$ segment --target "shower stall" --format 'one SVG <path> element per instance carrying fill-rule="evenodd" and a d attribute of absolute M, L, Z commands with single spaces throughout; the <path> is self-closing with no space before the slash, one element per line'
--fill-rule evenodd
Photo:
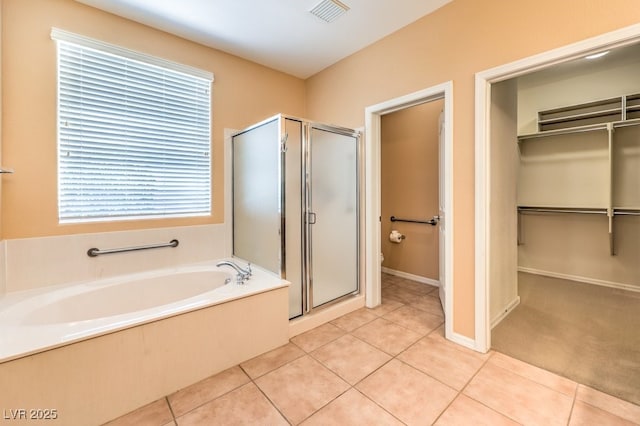
<path fill-rule="evenodd" d="M 278 274 L 292 283 L 289 294 L 289 319 L 301 316 L 315 309 L 358 293 L 360 288 L 360 190 L 360 172 L 361 140 L 359 131 L 316 123 L 283 115 L 277 115 L 242 131 L 232 136 L 233 162 L 233 255 Z"/>

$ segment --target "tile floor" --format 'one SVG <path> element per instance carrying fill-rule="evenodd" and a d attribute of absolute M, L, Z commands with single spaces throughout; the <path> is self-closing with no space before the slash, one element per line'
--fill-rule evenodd
<path fill-rule="evenodd" d="M 291 339 L 290 343 L 197 383 L 113 421 L 108 425 L 294 425 L 394 425 L 410 424 L 430 425 L 636 425 L 640 424 L 640 407 L 605 394 L 496 352 L 480 354 L 445 340 L 443 336 L 443 314 L 435 288 L 385 274 L 383 281 L 383 304 L 375 309 L 361 309 Z"/>

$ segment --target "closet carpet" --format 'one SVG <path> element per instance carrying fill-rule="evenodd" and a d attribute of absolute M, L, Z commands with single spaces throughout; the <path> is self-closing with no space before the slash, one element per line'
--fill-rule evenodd
<path fill-rule="evenodd" d="M 636 404 L 640 406 L 640 292 L 632 292 L 519 272 L 519 286 L 520 303 L 492 332 L 492 349 Z"/>

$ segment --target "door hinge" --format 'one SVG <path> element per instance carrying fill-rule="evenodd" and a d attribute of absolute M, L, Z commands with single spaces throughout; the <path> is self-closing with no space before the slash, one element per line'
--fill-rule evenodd
<path fill-rule="evenodd" d="M 280 148 L 282 153 L 284 153 L 287 151 L 287 147 L 288 133 L 285 133 L 280 142 L 281 147 Z"/>

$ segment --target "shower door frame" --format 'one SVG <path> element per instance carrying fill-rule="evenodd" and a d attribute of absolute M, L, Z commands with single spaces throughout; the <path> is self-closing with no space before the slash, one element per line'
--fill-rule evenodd
<path fill-rule="evenodd" d="M 302 120 L 304 136 L 303 141 L 303 156 L 302 167 L 303 171 L 304 227 L 304 252 L 303 273 L 306 285 L 303 285 L 303 298 L 305 288 L 307 292 L 303 315 L 311 313 L 316 310 L 324 308 L 361 293 L 361 269 L 362 261 L 361 254 L 362 218 L 361 214 L 362 194 L 361 187 L 362 181 L 362 140 L 361 133 L 355 130 L 332 125 Z M 311 134 L 313 129 L 317 129 L 355 138 L 356 150 L 356 189 L 355 194 L 357 227 L 356 232 L 356 290 L 315 307 L 313 303 L 313 262 L 311 225 L 308 221 L 311 210 L 311 196 L 312 192 L 310 168 L 311 162 L 311 149 L 312 139 Z"/>
<path fill-rule="evenodd" d="M 301 318 L 315 311 L 320 310 L 349 298 L 360 294 L 362 289 L 362 275 L 361 270 L 363 262 L 361 247 L 362 230 L 364 221 L 362 215 L 363 193 L 361 187 L 363 180 L 362 176 L 363 172 L 362 167 L 363 148 L 361 131 L 317 122 L 283 114 L 277 114 L 239 131 L 235 131 L 229 135 L 231 157 L 229 162 L 232 168 L 230 175 L 231 184 L 229 197 L 231 220 L 230 234 L 231 244 L 230 250 L 233 257 L 235 250 L 234 174 L 233 167 L 234 162 L 233 157 L 234 153 L 233 138 L 278 120 L 278 144 L 280 151 L 280 158 L 278 164 L 279 193 L 278 200 L 280 219 L 280 254 L 279 274 L 282 279 L 287 279 L 286 261 L 287 257 L 286 234 L 287 213 L 286 206 L 286 159 L 287 141 L 286 120 L 295 121 L 301 123 L 301 153 L 299 178 L 301 179 L 301 207 L 299 211 L 302 217 L 302 224 L 300 232 L 302 257 L 301 273 L 302 309 L 301 314 L 290 319 Z M 354 138 L 356 158 L 356 188 L 355 195 L 357 228 L 356 233 L 356 290 L 326 302 L 313 308 L 313 257 L 311 251 L 311 231 L 309 221 L 311 194 L 309 169 L 311 162 L 311 129 L 316 129 Z"/>

